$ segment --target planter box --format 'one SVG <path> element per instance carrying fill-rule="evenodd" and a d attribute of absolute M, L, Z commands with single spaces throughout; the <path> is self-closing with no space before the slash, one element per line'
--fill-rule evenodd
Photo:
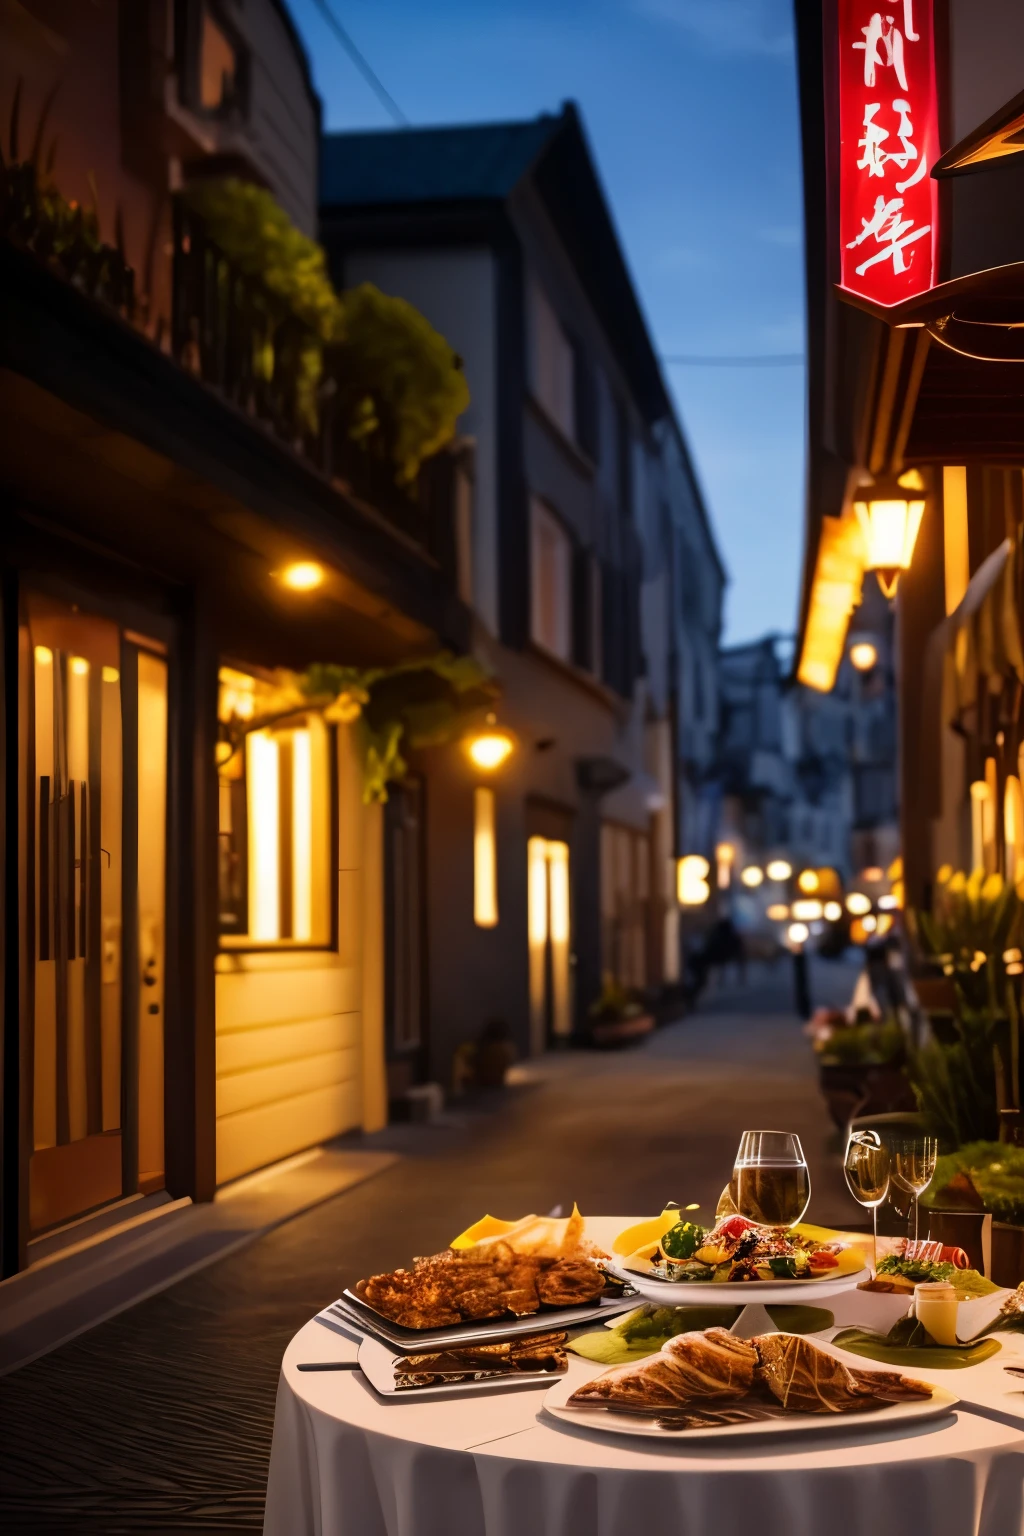
<path fill-rule="evenodd" d="M 647 1013 L 620 1019 L 591 1021 L 589 1027 L 590 1040 L 592 1045 L 602 1048 L 613 1048 L 627 1046 L 653 1032 L 655 1028 L 655 1020 L 652 1014 Z"/>
<path fill-rule="evenodd" d="M 887 1064 L 851 1064 L 822 1062 L 819 1068 L 819 1083 L 833 1122 L 840 1131 L 844 1132 L 852 1119 L 861 1116 L 917 1109 L 913 1091 L 901 1067 Z"/>

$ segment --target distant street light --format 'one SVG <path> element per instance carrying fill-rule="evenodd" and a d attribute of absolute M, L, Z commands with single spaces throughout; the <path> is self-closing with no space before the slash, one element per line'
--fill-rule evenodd
<path fill-rule="evenodd" d="M 708 881 L 710 870 L 710 862 L 700 855 L 688 855 L 679 860 L 677 868 L 677 897 L 680 905 L 694 907 L 706 904 L 710 897 L 710 887 Z"/>
<path fill-rule="evenodd" d="M 749 888 L 754 889 L 758 888 L 764 881 L 764 873 L 759 866 L 748 866 L 742 871 L 741 876 L 742 883 Z"/>
<path fill-rule="evenodd" d="M 852 916 L 861 917 L 871 912 L 872 904 L 871 900 L 866 894 L 859 892 L 852 892 L 846 899 L 846 909 Z"/>
<path fill-rule="evenodd" d="M 851 646 L 849 653 L 850 660 L 855 669 L 861 672 L 868 672 L 875 666 L 878 659 L 877 647 L 871 641 L 859 641 Z"/>
<path fill-rule="evenodd" d="M 824 905 L 823 912 L 823 916 L 828 922 L 835 923 L 840 921 L 843 916 L 843 907 L 838 901 L 830 901 Z"/>
<path fill-rule="evenodd" d="M 815 922 L 823 917 L 823 907 L 821 902 L 815 899 L 800 900 L 793 903 L 792 910 L 793 917 L 801 923 Z"/>
<path fill-rule="evenodd" d="M 808 895 L 812 895 L 819 890 L 820 880 L 817 872 L 811 869 L 805 869 L 799 876 L 797 882 L 800 890 Z"/>
<path fill-rule="evenodd" d="M 779 859 L 771 862 L 767 867 L 767 874 L 770 880 L 781 883 L 789 880 L 792 875 L 792 866 L 787 860 Z"/>

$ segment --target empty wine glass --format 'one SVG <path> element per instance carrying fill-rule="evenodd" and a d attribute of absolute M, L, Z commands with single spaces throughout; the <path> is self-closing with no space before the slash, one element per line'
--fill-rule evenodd
<path fill-rule="evenodd" d="M 801 1221 L 809 1203 L 811 1186 L 808 1166 L 799 1138 L 791 1133 L 768 1131 L 748 1131 L 743 1133 L 735 1161 L 729 1191 L 736 1209 L 748 1219 L 781 1232 Z"/>
<path fill-rule="evenodd" d="M 893 1176 L 897 1182 L 913 1193 L 914 1241 L 919 1238 L 919 1199 L 929 1185 L 934 1175 L 938 1154 L 938 1140 L 933 1136 L 911 1136 L 895 1142 L 893 1150 Z"/>
<path fill-rule="evenodd" d="M 848 1187 L 855 1200 L 864 1207 L 872 1210 L 873 1246 L 874 1267 L 877 1272 L 877 1214 L 889 1191 L 891 1167 L 890 1154 L 875 1131 L 851 1132 L 844 1161 L 844 1171 Z"/>

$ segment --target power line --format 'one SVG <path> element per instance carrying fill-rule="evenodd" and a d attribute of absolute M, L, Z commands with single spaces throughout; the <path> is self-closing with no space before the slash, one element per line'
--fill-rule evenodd
<path fill-rule="evenodd" d="M 661 361 L 667 365 L 695 367 L 770 367 L 803 365 L 806 360 L 803 354 L 762 354 L 746 356 L 686 355 L 664 356 Z"/>
<path fill-rule="evenodd" d="M 389 114 L 398 125 L 409 127 L 409 120 L 371 66 L 325 0 L 314 0 L 317 8 L 350 58 Z"/>

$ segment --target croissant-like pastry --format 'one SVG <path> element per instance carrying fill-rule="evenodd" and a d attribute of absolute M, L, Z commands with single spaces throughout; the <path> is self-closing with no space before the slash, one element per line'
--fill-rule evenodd
<path fill-rule="evenodd" d="M 884 1402 L 915 1401 L 932 1397 L 932 1388 L 926 1384 L 893 1372 L 851 1370 L 835 1357 L 800 1336 L 777 1333 L 760 1336 L 753 1341 L 760 1360 L 757 1376 L 785 1408 L 801 1412 L 852 1412 L 869 1410 Z"/>
<path fill-rule="evenodd" d="M 747 1393 L 753 1384 L 759 1357 L 753 1345 L 718 1327 L 702 1332 L 687 1332 L 670 1339 L 659 1353 L 637 1363 L 614 1368 L 574 1392 L 568 1402 L 577 1404 L 610 1403 L 641 1408 L 665 1407 L 700 1402 L 735 1399 Z"/>

